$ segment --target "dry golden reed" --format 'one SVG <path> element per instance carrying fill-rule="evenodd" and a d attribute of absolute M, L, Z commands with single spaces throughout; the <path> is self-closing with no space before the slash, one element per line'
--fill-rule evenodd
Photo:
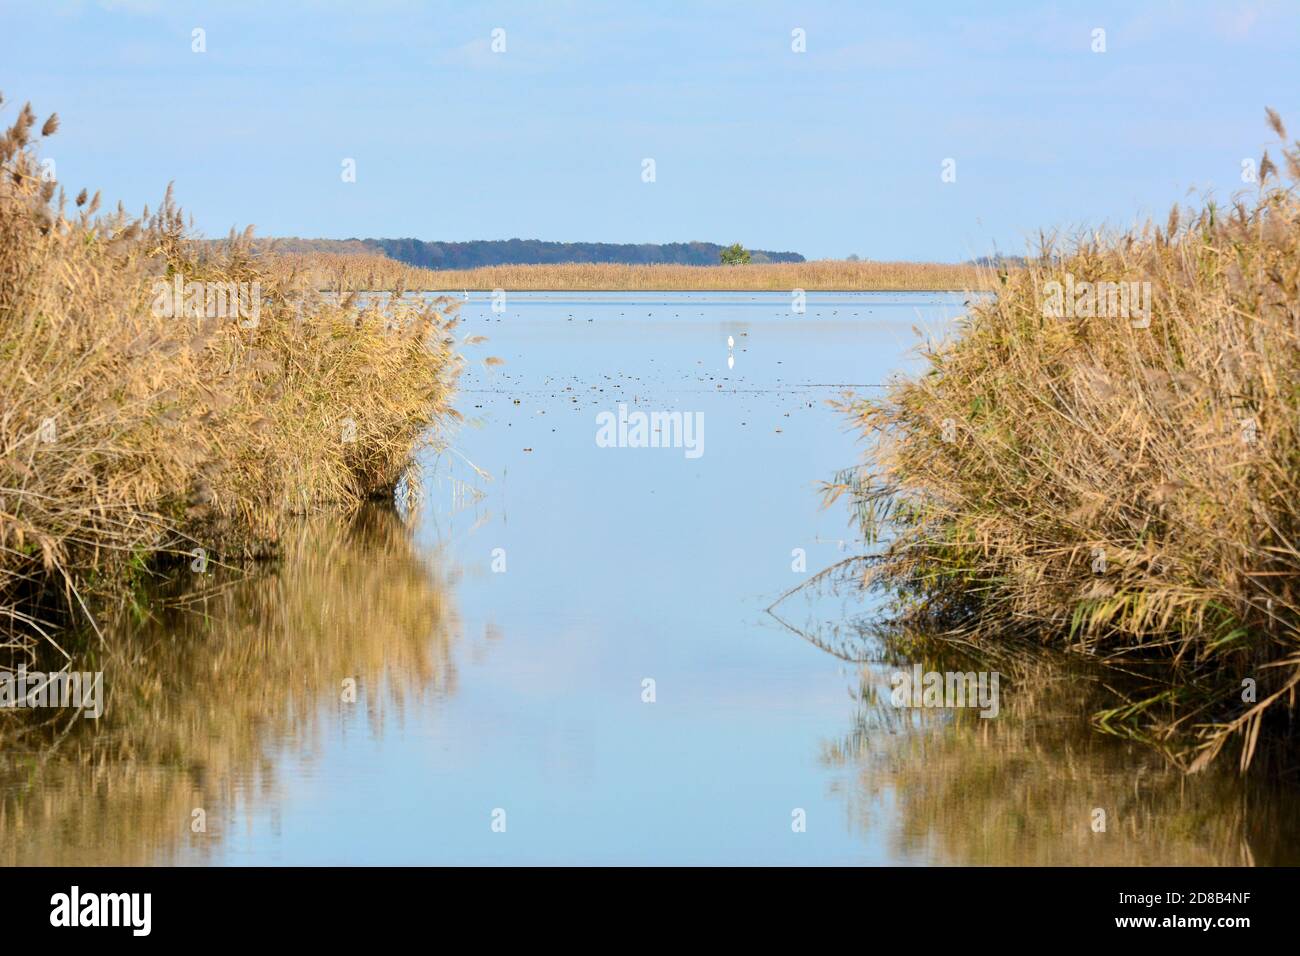
<path fill-rule="evenodd" d="M 799 288 L 809 291 L 840 291 L 965 290 L 991 288 L 997 279 L 991 270 L 973 265 L 930 263 L 821 260 L 801 263 L 767 263 L 732 266 L 699 266 L 668 264 L 644 265 L 601 263 L 582 263 L 490 266 L 466 270 L 419 270 L 419 288 L 451 291 L 468 290 L 546 291 L 551 290 L 594 291 L 611 290 L 676 291 L 788 291 Z M 363 273 L 363 265 L 358 262 L 354 268 Z"/>
<path fill-rule="evenodd" d="M 95 597 L 121 580 L 123 569 L 141 569 L 162 552 L 249 555 L 273 549 L 282 516 L 392 494 L 430 428 L 455 412 L 447 405 L 459 366 L 452 335 L 454 302 L 439 298 L 399 315 L 319 295 L 292 264 L 254 255 L 250 230 L 216 245 L 192 240 L 169 191 L 156 213 L 98 215 L 99 198 L 79 194 L 71 211 L 54 183 L 41 180 L 31 106 L 25 106 L 0 141 L 0 626 L 0 645 L 21 658 L 45 642 L 56 647 L 55 631 L 69 616 L 93 626 Z M 52 116 L 42 129 L 53 134 L 58 122 Z"/>
<path fill-rule="evenodd" d="M 433 270 L 408 265 L 376 253 L 299 251 L 292 240 L 259 240 L 254 247 L 258 254 L 277 261 L 305 278 L 313 288 L 336 292 L 394 289 L 414 291 L 609 291 L 630 290 L 653 291 L 817 291 L 959 291 L 992 289 L 998 281 L 993 269 L 969 264 L 827 260 L 797 263 L 752 263 L 741 266 L 643 265 L 609 263 L 576 263 L 490 266 L 461 270 Z"/>
<path fill-rule="evenodd" d="M 412 266 L 378 253 L 338 253 L 283 251 L 278 240 L 256 242 L 254 251 L 267 260 L 270 267 L 295 274 L 306 287 L 325 292 L 340 293 L 380 290 L 396 292 L 437 290 L 438 272 Z"/>
<path fill-rule="evenodd" d="M 867 462 L 827 488 L 830 498 L 848 492 L 868 541 L 879 546 L 867 578 L 895 590 L 900 618 L 988 647 L 1020 638 L 1041 641 L 1093 658 L 1142 688 L 1095 717 L 1102 729 L 1154 741 L 1187 769 L 1200 769 L 1235 740 L 1242 768 L 1250 763 L 1262 738 L 1285 744 L 1300 682 L 1300 199 L 1300 143 L 1283 144 L 1290 182 L 1279 181 L 1272 162 L 1261 163 L 1259 194 L 1186 214 L 1175 209 L 1163 228 L 1149 224 L 1122 235 L 1090 235 L 1059 250 L 1048 240 L 1039 259 L 1007 275 L 994 295 L 976 303 L 953 337 L 921 348 L 929 369 L 874 398 L 848 398 L 842 405 L 868 442 Z M 1087 301 L 1059 318 L 1049 306 L 1060 287 L 1084 290 L 1083 282 L 1127 282 L 1149 292 L 1149 316 L 1115 314 L 1115 301 Z"/>

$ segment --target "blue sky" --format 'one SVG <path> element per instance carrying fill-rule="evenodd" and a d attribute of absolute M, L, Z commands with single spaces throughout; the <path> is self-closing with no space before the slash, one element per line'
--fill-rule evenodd
<path fill-rule="evenodd" d="M 45 149 L 70 193 L 87 184 L 133 209 L 155 204 L 169 180 L 201 231 L 214 235 L 252 222 L 260 235 L 645 242 L 707 240 L 833 257 L 958 260 L 991 251 L 1020 252 L 1039 229 L 1124 225 L 1210 191 L 1223 198 L 1242 188 L 1241 161 L 1274 142 L 1262 115 L 1270 104 L 1300 133 L 1300 3 L 1251 1 L 1082 3 L 938 2 L 887 4 L 735 0 L 584 3 L 243 2 L 197 3 L 156 0 L 0 0 L 0 84 L 11 120 L 16 101 L 61 114 L 63 129 Z M 206 30 L 206 53 L 191 52 L 195 27 Z M 793 53 L 791 31 L 806 31 L 806 53 Z M 343 159 L 356 161 L 356 182 L 341 181 Z M 1105 29 L 1106 53 L 1092 52 L 1095 28 Z M 956 182 L 940 181 L 947 158 L 956 160 Z M 490 50 L 496 28 L 505 30 L 505 53 Z M 645 158 L 655 160 L 655 182 L 642 182 Z"/>

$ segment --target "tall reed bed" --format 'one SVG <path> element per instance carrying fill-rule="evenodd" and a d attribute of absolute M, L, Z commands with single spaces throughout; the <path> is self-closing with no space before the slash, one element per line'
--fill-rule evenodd
<path fill-rule="evenodd" d="M 0 141 L 0 597 L 0 643 L 18 660 L 42 646 L 59 647 L 55 632 L 69 617 L 94 624 L 96 602 L 163 553 L 249 556 L 274 549 L 283 515 L 354 504 L 368 497 L 391 495 L 431 426 L 455 414 L 448 403 L 459 366 L 452 336 L 454 303 L 438 299 L 399 317 L 318 296 L 310 280 L 287 265 L 252 254 L 251 232 L 216 245 L 192 241 L 169 190 L 158 211 L 131 218 L 121 207 L 106 216 L 84 190 L 70 206 L 54 182 L 43 181 L 37 144 L 58 129 L 54 115 L 36 133 L 36 115 L 25 105 Z"/>
<path fill-rule="evenodd" d="M 1165 225 L 1045 245 L 1040 258 L 1004 276 L 995 296 L 975 303 L 954 337 L 921 348 L 929 368 L 875 398 L 849 397 L 841 405 L 868 444 L 867 463 L 828 486 L 829 498 L 848 493 L 867 540 L 875 545 L 866 579 L 894 591 L 899 618 L 986 648 L 1019 639 L 1035 640 L 1095 658 L 1129 687 L 1119 705 L 1095 716 L 1104 729 L 1153 741 L 1188 769 L 1200 769 L 1234 740 L 1242 768 L 1250 763 L 1262 738 L 1289 740 L 1300 677 L 1300 199 L 1300 142 L 1287 146 L 1282 123 L 1270 110 L 1270 123 L 1282 140 L 1288 182 L 1264 156 L 1259 193 L 1224 206 L 1210 202 L 1189 217 L 1175 208 Z M 1135 283 L 1136 303 L 1085 283 Z"/>
<path fill-rule="evenodd" d="M 799 288 L 809 291 L 962 290 L 991 288 L 997 280 L 993 270 L 971 265 L 932 263 L 821 260 L 801 263 L 756 263 L 734 266 L 645 265 L 586 263 L 493 266 L 466 270 L 429 271 L 421 280 L 426 288 L 448 290 L 490 290 L 499 288 L 511 291 L 577 290 L 712 291 L 734 290 L 789 291 Z"/>
<path fill-rule="evenodd" d="M 337 292 L 383 289 L 464 291 L 473 290 L 543 291 L 552 290 L 606 291 L 631 290 L 656 291 L 714 291 L 727 290 L 786 291 L 801 288 L 806 291 L 953 290 L 989 290 L 997 284 L 995 269 L 963 264 L 823 260 L 799 263 L 756 263 L 739 266 L 640 265 L 605 263 L 580 263 L 494 266 L 463 270 L 433 270 L 411 266 L 378 254 L 286 251 L 278 248 L 280 241 L 261 241 L 256 246 L 257 252 L 304 277 L 313 288 Z"/>
<path fill-rule="evenodd" d="M 324 292 L 343 293 L 354 291 L 423 291 L 449 287 L 441 284 L 440 274 L 432 270 L 412 266 L 378 253 L 338 253 L 282 251 L 278 240 L 258 242 L 254 251 L 272 263 L 271 267 L 295 274 L 307 287 Z"/>

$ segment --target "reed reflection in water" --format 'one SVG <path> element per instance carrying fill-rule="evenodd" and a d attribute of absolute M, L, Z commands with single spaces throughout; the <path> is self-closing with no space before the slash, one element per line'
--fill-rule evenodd
<path fill-rule="evenodd" d="M 1095 730 L 1086 717 L 1113 702 L 1100 678 L 1083 667 L 1067 667 L 1013 652 L 996 659 L 965 653 L 937 640 L 878 635 L 873 662 L 857 664 L 856 715 L 850 733 L 822 748 L 822 764 L 839 771 L 851 826 L 862 831 L 880 827 L 880 816 L 889 815 L 891 848 L 900 860 L 949 865 L 1293 865 L 1300 861 L 1295 787 L 1254 774 L 1242 779 L 1228 766 L 1188 777 L 1146 745 L 1123 741 Z M 1000 671 L 1000 709 L 996 718 L 980 718 L 977 708 L 932 709 L 895 706 L 891 698 L 892 676 L 919 661 L 924 672 Z M 1104 810 L 1104 833 L 1093 828 Z"/>
<path fill-rule="evenodd" d="M 61 711 L 8 714 L 0 723 L 0 862 L 6 865 L 107 865 L 210 861 L 219 856 L 228 828 L 258 809 L 272 809 L 280 798 L 276 772 L 279 753 L 289 747 L 309 760 L 323 733 L 361 723 L 371 734 L 428 695 L 450 695 L 457 684 L 451 653 L 458 625 L 438 563 L 413 545 L 411 530 L 393 510 L 369 506 L 352 519 L 322 518 L 305 521 L 286 536 L 278 562 L 249 574 L 181 575 L 152 597 L 148 617 L 116 625 L 110 645 L 91 653 L 81 668 L 104 671 L 107 711 L 99 721 L 73 720 Z M 206 832 L 194 832 L 198 807 L 205 811 Z M 349 680 L 356 681 L 355 704 L 345 701 Z"/>

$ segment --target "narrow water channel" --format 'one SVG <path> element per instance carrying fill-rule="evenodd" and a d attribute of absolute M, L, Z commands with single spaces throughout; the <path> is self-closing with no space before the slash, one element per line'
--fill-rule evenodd
<path fill-rule="evenodd" d="M 907 650 L 852 636 L 871 603 L 823 588 L 798 593 L 767 613 L 778 596 L 856 549 L 843 506 L 822 509 L 817 486 L 862 453 L 826 399 L 875 387 L 912 366 L 913 326 L 936 330 L 962 313 L 961 295 L 811 293 L 798 313 L 788 293 L 620 293 L 472 294 L 461 330 L 490 340 L 472 349 L 457 404 L 465 419 L 446 447 L 423 461 L 423 494 L 403 512 L 370 508 L 355 522 L 319 519 L 297 528 L 278 563 L 249 576 L 215 574 L 168 587 L 169 607 L 124 625 L 101 656 L 110 710 L 95 727 L 39 728 L 0 764 L 0 864 L 177 863 L 1186 864 L 1297 862 L 1295 795 L 1217 775 L 1182 779 L 1150 752 L 1097 734 L 1087 726 L 1087 682 L 1058 674 L 1002 683 L 1000 713 L 902 712 L 889 706 L 889 673 L 912 665 Z M 639 448 L 638 412 L 661 446 Z M 1099 807 L 1108 815 L 1104 833 L 1092 826 Z"/>

